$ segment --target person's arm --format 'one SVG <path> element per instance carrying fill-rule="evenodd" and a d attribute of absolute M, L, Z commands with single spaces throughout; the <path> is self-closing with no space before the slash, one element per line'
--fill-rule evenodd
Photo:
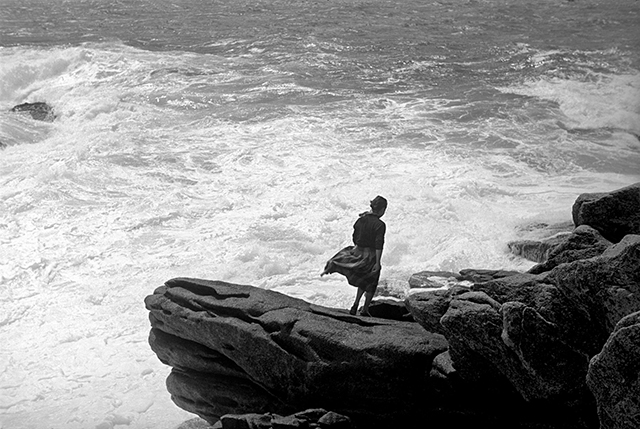
<path fill-rule="evenodd" d="M 382 249 L 376 249 L 376 264 L 375 264 L 373 269 L 374 271 L 378 271 L 381 269 L 381 265 L 380 265 L 382 253 Z"/>
<path fill-rule="evenodd" d="M 383 222 L 377 231 L 376 234 L 375 246 L 376 250 L 376 263 L 374 267 L 374 271 L 379 271 L 381 268 L 381 258 L 384 245 L 384 236 L 386 231 L 386 227 Z"/>

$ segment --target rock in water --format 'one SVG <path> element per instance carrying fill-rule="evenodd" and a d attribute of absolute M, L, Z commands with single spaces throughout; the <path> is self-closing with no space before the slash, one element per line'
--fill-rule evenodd
<path fill-rule="evenodd" d="M 621 320 L 599 354 L 592 358 L 587 377 L 587 383 L 596 398 L 601 429 L 628 429 L 640 427 L 640 311 L 627 316 Z"/>
<path fill-rule="evenodd" d="M 604 238 L 615 243 L 619 242 L 627 234 L 640 234 L 640 182 L 608 193 L 588 193 L 579 195 L 572 208 L 572 215 L 575 226 L 588 225 L 599 231 Z"/>
<path fill-rule="evenodd" d="M 23 103 L 19 105 L 14 106 L 11 110 L 11 112 L 26 112 L 30 114 L 33 119 L 43 121 L 50 122 L 54 121 L 56 117 L 54 113 L 53 108 L 46 103 L 42 102 L 35 102 L 33 103 Z"/>
<path fill-rule="evenodd" d="M 252 287 L 221 282 L 182 278 L 170 280 L 145 299 L 152 326 L 150 345 L 163 362 L 174 368 L 167 383 L 175 403 L 213 423 L 224 414 L 253 412 L 260 413 L 272 412 L 281 414 L 287 411 L 320 407 L 350 416 L 355 420 L 379 426 L 390 419 L 411 421 L 415 415 L 426 412 L 430 393 L 428 379 L 434 357 L 447 349 L 448 344 L 442 335 L 428 332 L 415 323 L 351 316 L 345 311 L 321 307 L 275 292 Z"/>
<path fill-rule="evenodd" d="M 549 249 L 546 260 L 530 269 L 529 273 L 536 274 L 548 271 L 562 263 L 573 262 L 582 259 L 587 259 L 601 255 L 612 243 L 602 237 L 598 231 L 587 225 L 580 225 L 571 233 L 563 236 L 562 239 Z"/>

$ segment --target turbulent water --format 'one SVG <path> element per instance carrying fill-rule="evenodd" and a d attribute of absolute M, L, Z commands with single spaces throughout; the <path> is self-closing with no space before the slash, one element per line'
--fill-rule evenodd
<path fill-rule="evenodd" d="M 149 326 L 142 299 L 165 281 L 180 275 L 252 284 L 327 305 L 348 307 L 354 292 L 339 275 L 319 278 L 325 260 L 350 241 L 353 222 L 378 193 L 389 199 L 381 284 L 398 295 L 406 292 L 408 275 L 417 271 L 474 268 L 526 269 L 532 264 L 509 255 L 505 247 L 527 224 L 565 222 L 578 193 L 612 190 L 640 180 L 640 4 L 635 0 L 522 1 L 518 0 L 437 1 L 399 0 L 254 1 L 222 0 L 0 0 L 0 238 L 0 428 L 170 428 L 193 416 L 172 405 L 163 383 L 169 369 L 159 362 L 146 343 Z M 17 103 L 47 101 L 58 117 L 50 124 L 8 110 Z"/>

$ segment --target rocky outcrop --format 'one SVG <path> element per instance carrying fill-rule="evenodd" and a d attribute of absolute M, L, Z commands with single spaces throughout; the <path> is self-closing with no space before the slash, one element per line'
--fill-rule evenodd
<path fill-rule="evenodd" d="M 536 274 L 549 271 L 558 265 L 583 259 L 588 259 L 602 254 L 612 243 L 604 238 L 597 230 L 587 225 L 578 226 L 572 233 L 563 235 L 548 251 L 544 260 L 532 268 L 527 272 Z"/>
<path fill-rule="evenodd" d="M 442 289 L 411 294 L 405 299 L 404 304 L 415 320 L 429 332 L 434 332 L 444 334 L 444 330 L 440 322 L 440 320 L 447 310 L 452 299 L 456 296 L 469 291 L 469 288 L 459 287 L 455 287 L 448 289 Z"/>
<path fill-rule="evenodd" d="M 579 195 L 572 208 L 572 215 L 575 226 L 588 225 L 596 229 L 608 240 L 615 243 L 619 242 L 625 236 L 629 234 L 640 234 L 640 182 L 608 193 L 588 193 Z"/>
<path fill-rule="evenodd" d="M 613 333 L 604 346 L 601 352 L 592 358 L 587 375 L 587 383 L 594 395 L 596 400 L 601 429 L 630 429 L 640 427 L 640 312 L 636 312 L 625 317 L 619 321 Z"/>
<path fill-rule="evenodd" d="M 510 242 L 507 245 L 509 249 L 513 254 L 534 262 L 542 263 L 548 260 L 551 251 L 566 240 L 566 237 L 571 233 L 565 232 L 540 240 L 518 240 Z"/>
<path fill-rule="evenodd" d="M 152 326 L 150 338 L 151 347 L 163 362 L 173 367 L 167 385 L 174 401 L 181 407 L 213 423 L 225 414 L 255 412 L 285 414 L 293 410 L 320 407 L 350 416 L 357 421 L 379 426 L 389 419 L 403 421 L 425 411 L 425 402 L 430 396 L 428 377 L 434 357 L 447 349 L 447 343 L 442 335 L 426 332 L 416 323 L 350 316 L 347 312 L 318 306 L 274 292 L 248 286 L 193 279 L 172 279 L 145 299 Z"/>
<path fill-rule="evenodd" d="M 607 194 L 584 194 L 574 204 L 574 217 L 587 222 L 546 241 L 543 260 L 526 273 L 497 270 L 462 270 L 459 274 L 423 271 L 412 276 L 411 282 L 424 290 L 413 289 L 403 304 L 393 299 L 381 299 L 370 306 L 371 318 L 351 316 L 345 311 L 320 307 L 270 291 L 228 283 L 190 279 L 172 279 L 145 300 L 152 325 L 149 343 L 160 359 L 174 368 L 166 383 L 176 404 L 214 423 L 225 415 L 252 413 L 262 422 L 296 425 L 294 410 L 320 407 L 352 418 L 355 427 L 422 427 L 427 420 L 430 425 L 452 427 L 480 425 L 504 428 L 623 429 L 640 427 L 640 382 L 640 234 L 615 235 L 623 231 L 634 231 L 634 188 L 630 187 Z M 616 206 L 609 221 L 600 204 Z M 319 420 L 308 427 L 323 427 Z"/>
<path fill-rule="evenodd" d="M 640 310 L 640 235 L 628 235 L 620 242 L 610 247 L 599 257 L 576 261 L 570 264 L 564 264 L 557 267 L 545 275 L 546 280 L 558 286 L 561 290 L 575 305 L 578 309 L 591 315 L 597 323 L 597 328 L 601 327 L 609 335 L 619 320 L 626 315 Z M 598 330 L 592 327 L 592 334 Z"/>
<path fill-rule="evenodd" d="M 23 103 L 15 106 L 9 111 L 14 112 L 24 112 L 29 114 L 33 119 L 43 121 L 50 122 L 54 121 L 56 117 L 53 110 L 51 106 L 44 102 L 34 102 L 32 103 Z"/>
<path fill-rule="evenodd" d="M 549 272 L 537 275 L 526 273 L 508 276 L 474 284 L 470 293 L 463 288 L 423 292 L 410 295 L 404 302 L 417 321 L 429 331 L 443 333 L 449 342 L 449 353 L 458 385 L 508 399 L 518 394 L 527 404 L 544 404 L 543 408 L 553 406 L 567 419 L 566 423 L 588 428 L 595 420 L 595 406 L 585 383 L 590 358 L 599 352 L 616 324 L 624 315 L 640 310 L 640 236 L 630 235 L 617 244 L 610 246 L 601 256 L 558 265 Z"/>
<path fill-rule="evenodd" d="M 516 227 L 517 234 L 521 237 L 519 240 L 508 242 L 507 246 L 512 254 L 526 259 L 535 262 L 541 263 L 547 260 L 549 252 L 558 244 L 563 241 L 564 237 L 575 229 L 573 222 L 568 221 L 556 224 L 550 224 L 542 222 L 537 222 Z"/>

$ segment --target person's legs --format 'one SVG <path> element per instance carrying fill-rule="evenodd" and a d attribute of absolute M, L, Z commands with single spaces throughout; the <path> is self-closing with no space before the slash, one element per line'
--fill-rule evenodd
<path fill-rule="evenodd" d="M 362 296 L 365 292 L 364 289 L 358 288 L 357 287 L 356 297 L 353 305 L 351 309 L 350 310 L 350 314 L 354 316 L 357 312 L 358 307 Z"/>
<path fill-rule="evenodd" d="M 369 292 L 365 292 L 365 301 L 361 314 L 365 316 L 370 316 L 369 311 L 369 306 L 371 302 L 374 295 L 373 291 Z"/>
<path fill-rule="evenodd" d="M 369 290 L 365 291 L 365 301 L 361 314 L 365 316 L 370 316 L 369 311 L 369 306 L 375 294 L 377 287 L 377 283 L 374 287 Z"/>

